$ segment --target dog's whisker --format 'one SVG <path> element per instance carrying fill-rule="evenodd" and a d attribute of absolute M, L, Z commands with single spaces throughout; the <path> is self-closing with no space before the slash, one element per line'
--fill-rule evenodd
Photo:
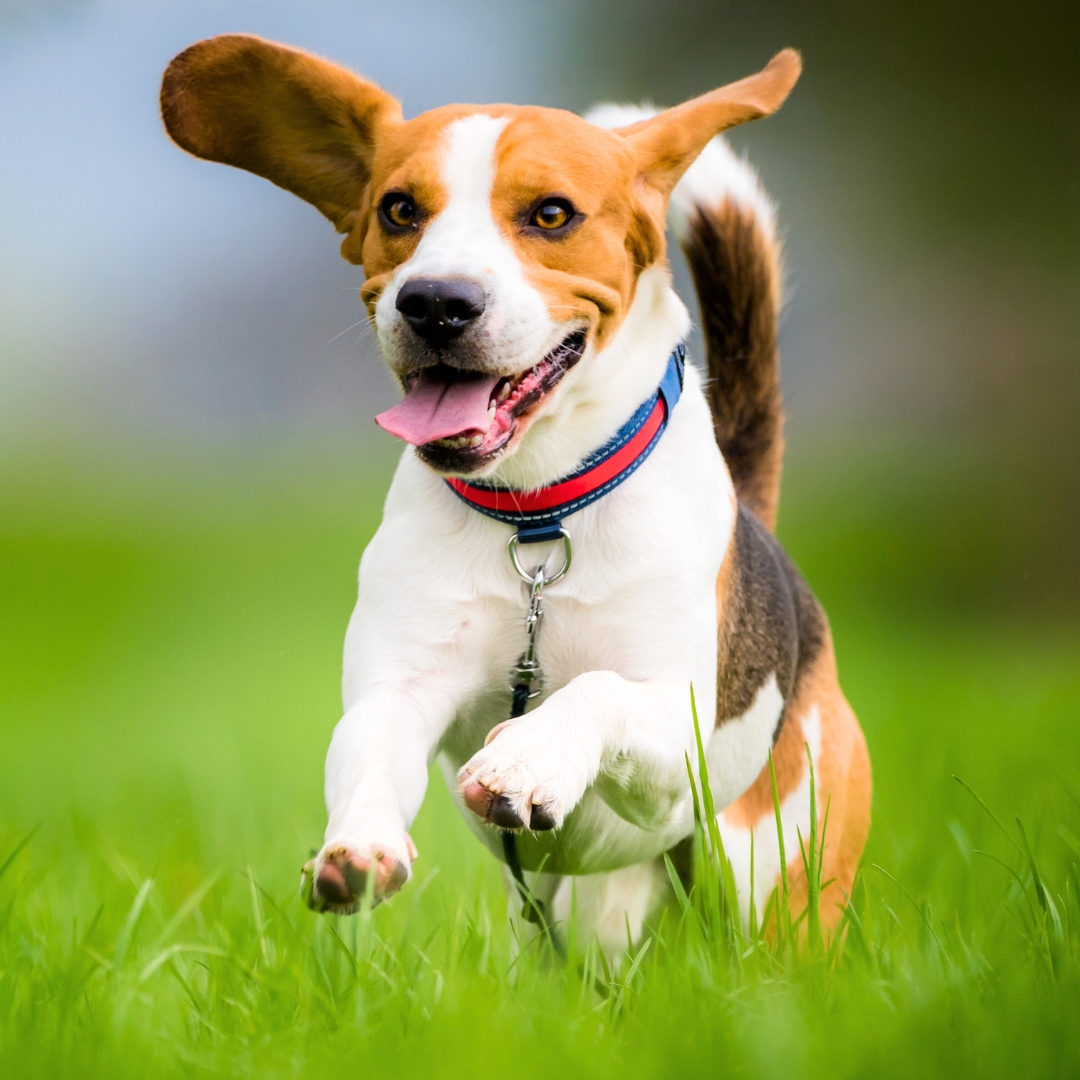
<path fill-rule="evenodd" d="M 366 318 L 359 320 L 326 342 L 321 348 L 324 349 L 328 347 L 349 332 L 357 327 L 368 322 Z"/>

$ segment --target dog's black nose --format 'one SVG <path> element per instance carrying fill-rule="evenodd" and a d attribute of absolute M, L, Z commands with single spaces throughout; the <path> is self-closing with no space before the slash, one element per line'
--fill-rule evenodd
<path fill-rule="evenodd" d="M 415 332 L 433 348 L 440 349 L 461 334 L 471 322 L 483 314 L 486 304 L 486 292 L 479 283 L 465 279 L 434 279 L 416 278 L 403 283 L 396 300 L 396 308 L 409 323 Z"/>

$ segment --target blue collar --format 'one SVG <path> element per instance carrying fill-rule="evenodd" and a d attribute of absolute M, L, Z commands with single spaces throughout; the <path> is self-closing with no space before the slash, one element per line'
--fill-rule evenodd
<path fill-rule="evenodd" d="M 515 527 L 520 543 L 535 543 L 558 539 L 561 534 L 563 518 L 587 506 L 615 488 L 639 468 L 659 442 L 682 391 L 685 365 L 685 347 L 681 342 L 672 352 L 659 387 L 604 446 L 587 457 L 573 473 L 539 489 L 524 491 L 481 482 L 451 478 L 445 482 L 464 501 L 481 513 Z"/>

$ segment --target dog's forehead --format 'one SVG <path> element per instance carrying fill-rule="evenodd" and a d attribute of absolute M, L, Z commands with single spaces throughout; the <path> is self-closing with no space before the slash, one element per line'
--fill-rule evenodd
<path fill-rule="evenodd" d="M 604 192 L 623 192 L 622 185 L 631 181 L 634 174 L 632 155 L 623 137 L 594 125 L 571 113 L 561 110 L 535 107 L 520 109 L 511 117 L 496 146 L 496 183 L 526 189 L 538 196 L 546 194 L 566 194 L 592 202 L 602 198 Z"/>
<path fill-rule="evenodd" d="M 575 193 L 631 179 L 632 157 L 621 136 L 592 124 L 565 110 L 535 106 L 493 105 L 448 105 L 426 112 L 389 130 L 377 145 L 372 178 L 377 189 L 398 183 L 437 184 L 441 178 L 442 166 L 460 120 L 481 116 L 502 122 L 497 140 L 485 147 L 492 156 L 477 162 L 478 169 L 494 167 L 495 187 L 524 187 L 538 194 Z"/>

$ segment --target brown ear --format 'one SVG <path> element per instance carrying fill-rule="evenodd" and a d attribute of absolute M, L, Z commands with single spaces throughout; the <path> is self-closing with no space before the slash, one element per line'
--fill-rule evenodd
<path fill-rule="evenodd" d="M 617 130 L 631 144 L 643 179 L 666 199 L 681 177 L 712 138 L 727 128 L 772 114 L 783 103 L 801 73 L 801 58 L 794 49 L 785 49 L 776 55 L 761 72 L 664 111 L 650 118 Z"/>
<path fill-rule="evenodd" d="M 176 143 L 198 157 L 243 168 L 268 179 L 314 205 L 344 233 L 352 226 L 351 216 L 360 206 L 370 175 L 374 148 L 380 127 L 402 121 L 399 103 L 373 84 L 328 61 L 248 35 L 224 35 L 196 43 L 173 59 L 163 77 L 160 101 L 165 126 Z"/>

